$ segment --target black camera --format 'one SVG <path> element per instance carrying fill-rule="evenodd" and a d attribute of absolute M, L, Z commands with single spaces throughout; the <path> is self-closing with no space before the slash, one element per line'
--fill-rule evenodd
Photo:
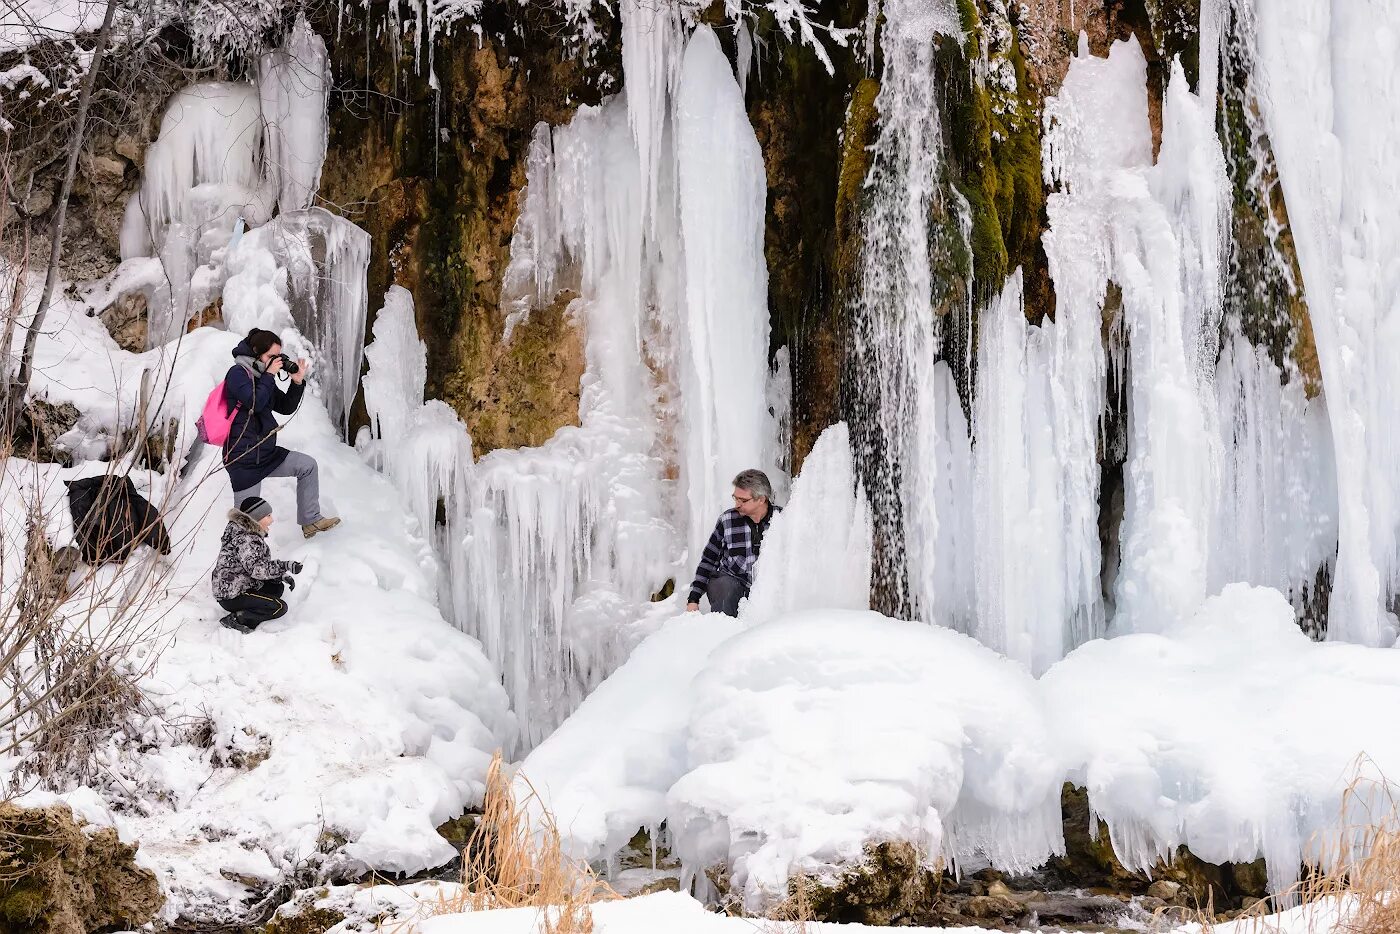
<path fill-rule="evenodd" d="M 282 361 L 282 371 L 290 375 L 296 375 L 299 371 L 299 365 L 286 354 L 277 354 L 273 357 Z"/>

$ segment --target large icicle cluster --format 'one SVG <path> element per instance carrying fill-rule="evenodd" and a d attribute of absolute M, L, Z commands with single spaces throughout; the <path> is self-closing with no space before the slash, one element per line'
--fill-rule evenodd
<path fill-rule="evenodd" d="M 1393 260 L 1400 245 L 1400 215 L 1391 207 L 1400 201 L 1400 167 L 1393 155 L 1400 142 L 1400 107 L 1395 80 L 1393 7 L 1383 0 L 1233 0 L 1236 17 L 1252 33 L 1252 92 L 1262 111 L 1287 205 L 1319 358 L 1335 458 L 1339 540 L 1328 617 L 1328 637 L 1374 645 L 1391 645 L 1397 633 L 1392 601 L 1400 586 L 1400 369 L 1395 365 L 1400 356 L 1400 266 Z"/>
<path fill-rule="evenodd" d="M 365 281 L 370 252 L 370 236 L 345 218 L 311 206 L 327 150 L 330 76 L 326 46 L 300 15 L 281 46 L 260 56 L 256 84 L 215 82 L 192 85 L 178 92 L 167 107 L 157 141 L 148 150 L 142 182 L 127 204 L 121 239 L 124 270 L 143 269 L 149 309 L 148 346 L 157 348 L 181 335 L 190 316 L 218 296 L 230 271 L 261 260 L 237 259 L 239 230 L 252 227 L 242 248 L 272 253 L 274 266 L 286 275 L 275 284 L 276 300 L 315 347 L 315 366 L 333 418 L 344 426 L 358 388 L 367 308 Z M 263 309 L 253 303 L 241 314 L 237 297 L 223 318 L 236 331 L 262 320 Z"/>
<path fill-rule="evenodd" d="M 537 126 L 527 156 L 527 175 L 502 292 L 507 334 L 535 308 L 551 303 L 565 290 L 576 294 L 568 313 L 585 334 L 586 358 L 578 426 L 564 428 L 539 448 L 494 451 L 473 466 L 460 451 L 452 456 L 463 494 L 445 497 L 444 559 L 454 569 L 445 588 L 458 624 L 480 639 L 503 673 L 528 746 L 545 736 L 621 661 L 655 614 L 649 600 L 670 577 L 683 589 L 703 535 L 727 503 L 728 480 L 743 467 L 777 465 L 776 429 L 767 400 L 782 393 L 783 372 L 769 386 L 767 284 L 762 245 L 765 180 L 762 158 L 731 68 L 707 26 L 685 39 L 668 13 L 624 7 L 624 15 L 648 20 L 629 45 L 625 92 L 597 106 L 582 106 L 567 126 Z M 385 469 L 418 478 L 434 473 L 428 464 L 393 467 L 404 454 L 388 452 L 390 434 L 381 428 Z M 371 412 L 397 405 L 375 390 Z M 464 445 L 464 428 L 443 427 Z"/>

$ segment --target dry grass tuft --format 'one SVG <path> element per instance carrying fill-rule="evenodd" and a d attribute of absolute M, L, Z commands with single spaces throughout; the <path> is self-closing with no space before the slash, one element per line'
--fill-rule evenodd
<path fill-rule="evenodd" d="M 499 752 L 488 769 L 483 812 L 465 850 L 462 885 L 452 897 L 441 896 L 429 910 L 434 915 L 504 908 L 535 907 L 540 909 L 540 934 L 590 934 L 593 930 L 592 903 L 619 897 L 589 866 L 564 856 L 560 834 L 551 815 L 545 810 L 535 789 L 523 776 L 507 777 Z M 515 782 L 529 790 L 523 801 L 516 796 Z"/>
<path fill-rule="evenodd" d="M 808 934 L 810 925 L 815 919 L 811 896 L 811 891 L 815 884 L 811 879 L 799 876 L 790 881 L 788 897 L 770 911 L 760 930 L 766 934 Z"/>

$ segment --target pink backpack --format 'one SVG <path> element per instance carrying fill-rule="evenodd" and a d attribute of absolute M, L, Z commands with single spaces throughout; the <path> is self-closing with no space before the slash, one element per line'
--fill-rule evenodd
<path fill-rule="evenodd" d="M 223 445 L 229 436 L 234 418 L 242 403 L 236 403 L 231 407 L 227 406 L 225 395 L 225 381 L 216 385 L 207 398 L 202 414 L 197 422 L 199 435 L 208 444 Z"/>

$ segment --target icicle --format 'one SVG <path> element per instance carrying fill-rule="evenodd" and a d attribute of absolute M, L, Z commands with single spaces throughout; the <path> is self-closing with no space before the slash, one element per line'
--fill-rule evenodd
<path fill-rule="evenodd" d="M 747 98 L 747 84 L 753 67 L 754 51 L 754 45 L 753 38 L 746 21 L 741 19 L 736 28 L 736 75 L 740 90 L 741 97 Z"/>
<path fill-rule="evenodd" d="M 903 524 L 902 567 L 885 571 L 906 576 L 912 610 L 921 618 L 932 619 L 940 608 L 936 587 L 940 579 L 934 547 L 941 519 L 935 495 L 941 443 L 935 427 L 947 403 L 938 390 L 947 387 L 936 377 L 937 326 L 930 300 L 934 285 L 930 261 L 929 213 L 937 194 L 942 158 L 942 143 L 933 64 L 935 36 L 961 34 L 956 11 L 948 3 L 916 3 L 894 0 L 886 5 L 883 34 L 884 72 L 878 103 L 882 130 L 873 151 L 862 230 L 863 256 L 854 340 L 863 393 L 873 405 L 876 440 L 861 451 L 876 517 L 900 517 Z"/>
<path fill-rule="evenodd" d="M 1188 91 L 1178 65 L 1169 86 L 1160 163 L 1153 168 L 1147 113 L 1146 64 L 1137 41 L 1114 43 L 1107 60 L 1092 58 L 1081 35 L 1081 46 L 1059 95 L 1046 103 L 1046 180 L 1060 186 L 1046 205 L 1052 226 L 1045 247 L 1066 323 L 1058 396 L 1065 401 L 1067 451 L 1082 459 L 1089 450 L 1088 415 L 1095 403 L 1102 405 L 1102 377 L 1077 369 L 1102 363 L 1090 344 L 1097 340 L 1108 279 L 1121 286 L 1129 354 L 1129 445 L 1115 626 L 1121 630 L 1159 630 L 1190 615 L 1205 597 L 1212 503 L 1219 451 L 1212 380 L 1221 309 L 1221 272 L 1226 184 L 1223 159 L 1204 104 Z M 1089 560 L 1098 550 L 1089 545 L 1088 492 L 1096 487 L 1079 459 L 1069 478 L 1075 504 L 1070 519 L 1079 558 L 1069 564 L 1069 584 L 1083 596 L 1092 586 Z"/>
<path fill-rule="evenodd" d="M 703 25 L 694 32 L 686 51 L 676 103 L 676 133 L 681 231 L 685 262 L 685 371 L 684 479 L 690 495 L 690 545 L 700 549 L 713 524 L 713 514 L 725 507 L 732 477 L 749 466 L 776 467 L 763 459 L 774 447 L 775 425 L 765 409 L 768 340 L 767 271 L 762 248 L 766 185 L 762 155 L 729 65 L 712 31 Z"/>
<path fill-rule="evenodd" d="M 650 2 L 646 0 L 620 0 L 619 10 L 622 26 L 622 50 L 624 81 L 628 102 L 628 121 L 635 141 L 641 168 L 641 186 L 640 217 L 651 237 L 658 216 L 661 166 L 669 93 L 676 83 L 683 38 L 676 5 L 668 2 Z"/>
<path fill-rule="evenodd" d="M 327 108 L 331 77 L 325 42 L 310 28 L 304 13 L 300 13 L 282 48 L 263 53 L 259 66 L 258 89 L 266 129 L 264 159 L 266 177 L 276 190 L 278 210 L 285 214 L 310 208 L 318 186 L 326 151 L 329 131 Z"/>
<path fill-rule="evenodd" d="M 743 614 L 748 618 L 764 621 L 798 609 L 821 608 L 869 609 L 872 543 L 869 508 L 854 471 L 847 426 L 840 422 L 822 432 L 793 484 L 791 499 L 782 513 L 774 519 L 755 573 L 755 585 Z"/>
<path fill-rule="evenodd" d="M 312 341 L 318 352 L 314 378 L 326 388 L 326 401 L 333 420 L 345 424 L 359 387 L 367 309 L 367 273 L 371 249 L 370 236 L 350 221 L 317 207 L 304 211 L 280 215 L 273 222 L 244 236 L 240 251 L 252 240 L 258 248 L 269 251 L 285 271 L 287 298 L 293 320 L 300 331 Z"/>
<path fill-rule="evenodd" d="M 978 356 L 975 429 L 976 478 L 973 485 L 976 515 L 977 597 L 976 638 L 998 651 L 1027 665 L 1038 676 L 1072 646 L 1068 625 L 1072 614 L 1066 603 L 1065 541 L 1060 494 L 1060 471 L 1053 432 L 1050 353 L 1054 338 L 1039 327 L 1028 327 L 1022 310 L 1022 282 L 1019 270 L 1009 278 L 997 304 L 982 314 Z"/>
<path fill-rule="evenodd" d="M 274 195 L 263 186 L 259 158 L 264 130 L 256 90 L 250 85 L 226 82 L 191 85 L 175 93 L 162 119 L 159 137 L 147 150 L 140 193 L 128 201 L 122 236 L 123 258 L 158 254 L 165 240 L 167 228 L 176 220 L 187 224 L 200 233 L 211 227 L 229 231 L 239 215 L 255 226 L 266 222 L 271 214 Z"/>
<path fill-rule="evenodd" d="M 1328 637 L 1378 646 L 1394 644 L 1397 622 L 1390 608 L 1400 583 L 1400 375 L 1394 362 L 1400 358 L 1400 268 L 1393 259 L 1400 248 L 1400 215 L 1386 206 L 1400 203 L 1400 165 L 1391 155 L 1400 144 L 1400 116 L 1394 74 L 1394 29 L 1380 26 L 1394 19 L 1389 0 L 1233 0 L 1241 22 L 1253 24 L 1253 81 L 1276 161 L 1304 282 L 1331 426 L 1339 499 L 1339 542 L 1328 616 Z"/>

